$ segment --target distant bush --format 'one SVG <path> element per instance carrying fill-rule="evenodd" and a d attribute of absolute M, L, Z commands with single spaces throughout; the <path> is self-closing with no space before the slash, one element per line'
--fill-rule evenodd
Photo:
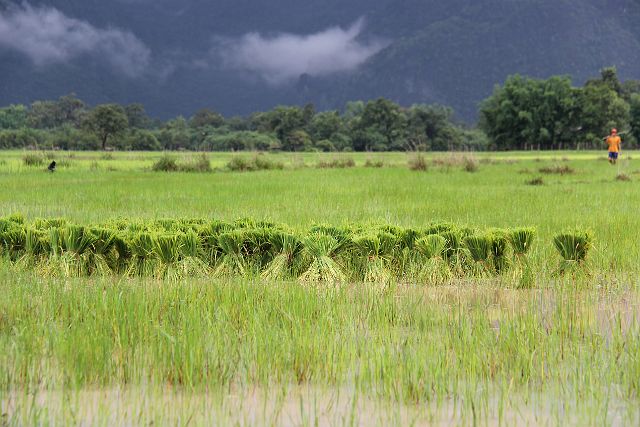
<path fill-rule="evenodd" d="M 365 162 L 364 166 L 370 168 L 381 168 L 384 166 L 384 162 L 381 160 L 377 160 L 367 159 Z"/>
<path fill-rule="evenodd" d="M 544 185 L 544 181 L 542 177 L 536 177 L 532 179 L 527 181 L 526 182 L 527 185 L 531 185 L 535 186 Z"/>
<path fill-rule="evenodd" d="M 164 156 L 154 163 L 151 169 L 156 172 L 174 172 L 180 170 L 176 161 L 173 157 L 168 155 L 164 155 Z"/>
<path fill-rule="evenodd" d="M 474 172 L 478 171 L 478 162 L 474 156 L 464 156 L 463 160 L 464 166 L 463 166 L 465 171 L 470 172 Z"/>
<path fill-rule="evenodd" d="M 152 170 L 158 172 L 210 172 L 212 171 L 210 163 L 206 154 L 202 153 L 201 155 L 193 157 L 185 162 L 183 163 L 178 163 L 172 156 L 166 155 L 162 157 L 152 166 Z"/>
<path fill-rule="evenodd" d="M 263 170 L 284 169 L 284 163 L 274 161 L 261 154 L 260 154 L 250 158 L 242 156 L 234 156 L 226 165 L 227 169 L 231 171 L 240 171 L 238 172 Z"/>
<path fill-rule="evenodd" d="M 548 174 L 555 174 L 564 175 L 576 173 L 574 169 L 567 165 L 553 165 L 555 166 L 544 167 L 539 169 L 540 174 L 541 173 Z"/>
<path fill-rule="evenodd" d="M 338 157 L 330 160 L 320 160 L 316 165 L 317 168 L 350 168 L 355 166 L 355 162 L 353 158 L 349 157 Z"/>
<path fill-rule="evenodd" d="M 23 156 L 23 163 L 27 166 L 42 166 L 44 162 L 44 160 L 43 156 L 39 154 L 29 153 Z"/>
<path fill-rule="evenodd" d="M 179 164 L 178 167 L 180 171 L 189 172 L 211 172 L 212 170 L 209 159 L 206 154 L 203 153 L 199 155 L 192 158 L 184 164 Z"/>
<path fill-rule="evenodd" d="M 418 153 L 414 155 L 408 160 L 408 168 L 414 171 L 427 171 L 428 169 L 428 164 L 425 158 L 421 153 Z"/>
<path fill-rule="evenodd" d="M 460 167 L 464 170 L 468 172 L 476 172 L 479 167 L 479 162 L 473 154 L 452 153 L 448 155 L 449 156 L 434 159 L 433 163 L 436 165 L 441 166 L 448 168 L 455 167 Z"/>
<path fill-rule="evenodd" d="M 218 133 L 208 136 L 199 148 L 208 151 L 236 151 L 251 150 L 258 151 L 277 150 L 281 148 L 278 139 L 270 135 L 251 131 L 240 131 L 234 132 Z"/>

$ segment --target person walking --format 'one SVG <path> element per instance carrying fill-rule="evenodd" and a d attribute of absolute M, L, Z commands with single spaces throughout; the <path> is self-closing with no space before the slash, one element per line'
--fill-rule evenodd
<path fill-rule="evenodd" d="M 606 138 L 606 142 L 608 146 L 608 159 L 610 164 L 615 165 L 617 162 L 619 156 L 621 144 L 621 139 L 617 132 L 615 128 L 611 130 L 611 134 Z"/>

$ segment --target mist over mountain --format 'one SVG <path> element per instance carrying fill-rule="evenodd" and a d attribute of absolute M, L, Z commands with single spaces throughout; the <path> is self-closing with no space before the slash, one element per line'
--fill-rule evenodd
<path fill-rule="evenodd" d="M 318 109 L 341 108 L 346 101 L 383 96 L 402 104 L 437 103 L 452 106 L 462 119 L 475 120 L 478 102 L 491 94 L 493 86 L 515 72 L 541 78 L 556 74 L 570 74 L 577 84 L 598 73 L 601 67 L 615 65 L 622 78 L 640 78 L 640 31 L 635 23 L 640 16 L 640 2 L 629 0 L 439 0 L 273 0 L 268 2 L 253 0 L 34 0 L 27 2 L 0 0 L 0 104 L 29 103 L 37 99 L 54 98 L 72 92 L 88 102 L 144 102 L 148 112 L 161 118 L 190 114 L 202 107 L 213 108 L 226 115 L 245 114 L 283 104 L 315 103 Z"/>

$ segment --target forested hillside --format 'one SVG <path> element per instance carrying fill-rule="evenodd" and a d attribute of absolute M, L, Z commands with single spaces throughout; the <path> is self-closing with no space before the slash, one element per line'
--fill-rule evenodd
<path fill-rule="evenodd" d="M 469 0 L 385 0 L 323 1 L 275 0 L 268 2 L 253 0 L 113 0 L 34 0 L 28 3 L 0 0 L 0 105 L 57 97 L 73 92 L 91 104 L 143 102 L 151 115 L 166 118 L 180 114 L 188 116 L 204 106 L 231 116 L 269 109 L 276 105 L 314 103 L 318 109 L 342 108 L 347 100 L 385 97 L 406 106 L 415 103 L 439 103 L 452 106 L 459 117 L 471 122 L 477 118 L 478 102 L 490 95 L 495 84 L 503 83 L 508 75 L 518 73 L 538 78 L 570 73 L 578 85 L 607 65 L 616 66 L 622 80 L 640 77 L 640 31 L 635 24 L 640 16 L 640 4 L 631 0 L 489 0 L 480 2 Z M 51 37 L 42 18 L 53 7 L 66 32 Z M 43 39 L 65 44 L 65 52 L 56 57 L 35 48 Z M 96 36 L 94 44 L 77 47 L 64 37 L 81 34 Z M 291 36 L 276 38 L 284 32 Z"/>

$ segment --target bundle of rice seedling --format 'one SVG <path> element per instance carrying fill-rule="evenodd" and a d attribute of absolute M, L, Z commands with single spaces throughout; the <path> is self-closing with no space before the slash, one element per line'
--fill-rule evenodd
<path fill-rule="evenodd" d="M 507 237 L 510 243 L 514 253 L 515 257 L 523 257 L 527 254 L 531 247 L 533 243 L 535 236 L 536 232 L 534 228 L 517 228 L 519 229 L 514 229 L 509 232 Z"/>
<path fill-rule="evenodd" d="M 126 245 L 127 250 L 130 251 L 130 256 L 131 260 L 128 267 L 127 272 L 128 275 L 153 277 L 156 271 L 156 267 L 157 263 L 155 258 L 154 243 L 154 239 L 152 234 L 147 232 L 141 232 L 133 233 L 133 232 L 129 234 Z"/>
<path fill-rule="evenodd" d="M 17 261 L 17 265 L 21 268 L 34 268 L 49 252 L 49 244 L 46 232 L 32 228 L 26 228 L 24 238 L 24 249 L 23 253 Z"/>
<path fill-rule="evenodd" d="M 22 225 L 25 223 L 25 219 L 23 215 L 20 213 L 13 213 L 6 217 L 6 221 L 7 220 L 16 224 L 18 224 Z"/>
<path fill-rule="evenodd" d="M 92 228 L 91 232 L 95 237 L 93 244 L 92 274 L 105 275 L 110 274 L 117 269 L 118 257 L 118 251 L 116 248 L 116 241 L 117 237 L 115 232 L 109 229 L 103 228 Z"/>
<path fill-rule="evenodd" d="M 338 240 L 344 240 L 350 237 L 352 233 L 348 227 L 341 227 L 323 224 L 319 224 L 311 227 L 310 232 L 312 234 L 324 234 L 333 237 Z"/>
<path fill-rule="evenodd" d="M 272 256 L 270 238 L 273 230 L 266 228 L 243 229 L 244 239 L 242 250 L 242 254 L 248 266 L 252 266 L 257 271 L 262 270 L 262 267 L 268 264 L 271 260 Z"/>
<path fill-rule="evenodd" d="M 464 238 L 463 242 L 470 256 L 476 263 L 481 264 L 484 270 L 489 270 L 489 264 L 492 247 L 492 237 L 485 235 L 472 235 Z"/>
<path fill-rule="evenodd" d="M 61 256 L 57 260 L 58 267 L 65 277 L 79 277 L 87 275 L 90 273 L 91 262 L 93 247 L 96 238 L 89 230 L 82 226 L 71 225 L 60 230 L 60 240 L 54 243 L 61 244 L 62 252 Z"/>
<path fill-rule="evenodd" d="M 372 234 L 357 236 L 353 239 L 353 248 L 358 257 L 361 270 L 360 278 L 365 282 L 377 283 L 388 284 L 395 278 L 391 266 L 394 253 L 398 248 L 399 244 L 398 237 L 391 233 L 382 231 L 376 234 Z"/>
<path fill-rule="evenodd" d="M 13 261 L 17 260 L 23 255 L 26 242 L 26 230 L 21 226 L 13 226 L 0 233 L 0 242 L 4 248 L 4 251 L 9 257 Z"/>
<path fill-rule="evenodd" d="M 414 273 L 413 277 L 418 278 L 432 284 L 440 283 L 450 277 L 451 273 L 447 264 L 443 259 L 447 243 L 445 238 L 436 234 L 430 234 L 418 239 L 415 243 L 415 247 L 418 257 L 416 261 L 417 265 L 417 269 Z"/>
<path fill-rule="evenodd" d="M 432 234 L 433 235 L 428 235 L 416 241 L 415 248 L 419 254 L 423 257 L 428 260 L 442 257 L 447 243 L 446 239 L 440 235 Z"/>
<path fill-rule="evenodd" d="M 583 264 L 586 259 L 589 252 L 593 245 L 593 235 L 588 231 L 584 231 L 576 230 L 574 231 L 568 231 L 556 235 L 553 240 L 556 248 L 563 259 L 561 262 L 559 270 L 561 273 L 573 267 Z"/>
<path fill-rule="evenodd" d="M 56 218 L 44 219 L 38 218 L 34 220 L 33 225 L 37 230 L 47 230 L 53 227 L 63 227 L 67 224 L 67 220 L 63 218 Z"/>
<path fill-rule="evenodd" d="M 152 237 L 153 252 L 157 261 L 154 273 L 154 277 L 162 279 L 176 280 L 181 277 L 181 273 L 177 265 L 181 258 L 182 240 L 178 234 L 159 234 Z"/>
<path fill-rule="evenodd" d="M 272 259 L 264 270 L 261 275 L 262 278 L 272 280 L 281 280 L 289 277 L 296 260 L 302 249 L 302 243 L 295 235 L 281 231 L 275 231 L 270 234 L 269 238 L 272 254 Z"/>
<path fill-rule="evenodd" d="M 201 276 L 208 273 L 210 269 L 206 262 L 204 261 L 205 255 L 199 235 L 194 231 L 188 231 L 180 236 L 181 241 L 180 248 L 181 253 L 180 268 L 181 273 L 184 277 L 197 276 Z"/>
<path fill-rule="evenodd" d="M 439 233 L 439 235 L 444 238 L 446 243 L 445 248 L 443 253 L 446 260 L 452 261 L 456 261 L 460 251 L 462 248 L 462 235 L 460 231 L 455 229 L 452 229 Z"/>
<path fill-rule="evenodd" d="M 8 256 L 10 259 L 14 261 L 19 258 L 24 250 L 25 246 L 26 233 L 23 227 L 15 223 L 8 220 L 4 220 L 0 222 L 0 249 L 3 254 Z"/>
<path fill-rule="evenodd" d="M 338 262 L 338 257 L 345 244 L 345 240 L 334 237 L 328 234 L 320 233 L 316 232 L 309 235 L 303 239 L 304 248 L 303 253 L 307 261 L 308 266 L 299 279 L 304 283 L 317 283 L 321 282 L 334 283 L 345 282 L 346 276 Z"/>
<path fill-rule="evenodd" d="M 507 257 L 508 245 L 508 238 L 505 232 L 500 230 L 494 230 L 491 234 L 491 255 L 495 272 L 499 274 L 508 269 L 509 267 L 509 258 Z"/>
<path fill-rule="evenodd" d="M 218 264 L 214 271 L 215 276 L 244 275 L 247 269 L 247 265 L 242 253 L 245 241 L 245 234 L 243 230 L 233 230 L 219 235 L 217 239 L 217 244 L 221 251 L 222 255 Z"/>

